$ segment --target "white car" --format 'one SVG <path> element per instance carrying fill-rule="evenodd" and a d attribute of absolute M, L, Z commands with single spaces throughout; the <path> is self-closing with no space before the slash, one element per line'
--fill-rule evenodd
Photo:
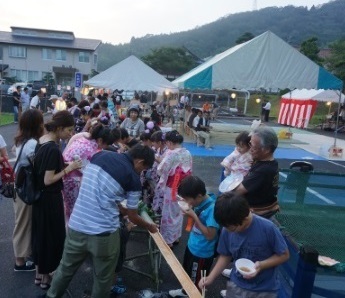
<path fill-rule="evenodd" d="M 12 85 L 8 88 L 7 93 L 8 95 L 12 95 L 15 90 L 16 90 L 17 86 L 21 86 L 23 90 L 24 86 L 25 88 L 27 84 L 23 82 L 19 82 L 17 83 L 16 83 Z"/>

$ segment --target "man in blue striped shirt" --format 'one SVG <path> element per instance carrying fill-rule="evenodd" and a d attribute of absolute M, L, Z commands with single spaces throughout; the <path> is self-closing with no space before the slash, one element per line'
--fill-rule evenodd
<path fill-rule="evenodd" d="M 141 196 L 141 186 L 139 174 L 153 165 L 154 159 L 154 153 L 151 148 L 141 145 L 136 145 L 126 153 L 120 154 L 109 151 L 102 151 L 95 154 L 83 172 L 83 177 L 78 197 L 71 215 L 62 260 L 54 275 L 51 287 L 47 293 L 47 297 L 62 297 L 74 274 L 87 256 L 91 256 L 94 268 L 92 297 L 108 297 L 118 257 L 120 245 L 119 230 L 119 205 L 122 200 L 127 200 L 127 214 L 130 221 L 139 226 L 146 228 L 153 233 L 157 232 L 157 226 L 146 221 L 139 216 L 137 210 L 139 200 Z"/>

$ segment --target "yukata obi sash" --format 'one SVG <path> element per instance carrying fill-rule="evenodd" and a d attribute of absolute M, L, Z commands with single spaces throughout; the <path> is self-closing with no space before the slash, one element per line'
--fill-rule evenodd
<path fill-rule="evenodd" d="M 190 175 L 191 175 L 191 170 L 184 172 L 183 171 L 181 168 L 182 167 L 177 167 L 174 175 L 168 177 L 167 183 L 167 187 L 171 188 L 171 195 L 172 201 L 176 201 L 177 200 L 176 196 L 178 187 L 182 179 Z"/>

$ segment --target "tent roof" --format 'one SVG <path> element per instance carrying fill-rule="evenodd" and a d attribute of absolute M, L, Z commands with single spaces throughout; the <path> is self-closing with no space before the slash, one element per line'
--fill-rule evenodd
<path fill-rule="evenodd" d="M 139 59 L 133 55 L 132 55 L 90 79 L 84 83 L 87 85 L 98 88 L 105 88 L 114 90 L 116 89 L 120 90 L 121 89 L 128 91 L 154 91 L 162 93 L 167 90 L 170 91 L 177 91 L 177 87 Z"/>
<path fill-rule="evenodd" d="M 341 89 L 342 85 L 342 81 L 315 63 L 277 36 L 271 32 L 267 31 L 251 40 L 239 45 L 233 47 L 217 55 L 185 74 L 173 81 L 174 84 L 180 88 L 187 89 L 229 89 L 234 88 L 238 89 L 269 88 L 283 89 L 287 88 L 292 89 L 298 88 L 317 89 Z"/>
<path fill-rule="evenodd" d="M 285 94 L 280 98 L 284 99 L 305 100 L 314 99 L 312 100 L 322 101 L 339 102 L 339 91 L 331 90 L 317 89 L 319 90 L 311 89 L 310 90 L 304 89 L 296 89 L 292 91 Z M 341 93 L 341 101 L 344 101 L 345 95 Z"/>

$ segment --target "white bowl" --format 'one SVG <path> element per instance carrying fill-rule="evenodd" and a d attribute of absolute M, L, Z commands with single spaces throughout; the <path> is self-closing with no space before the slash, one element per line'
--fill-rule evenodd
<path fill-rule="evenodd" d="M 219 187 L 219 191 L 222 193 L 233 190 L 239 185 L 242 183 L 243 179 L 243 175 L 239 174 L 235 175 L 232 174 L 224 179 L 220 184 Z"/>
<path fill-rule="evenodd" d="M 250 260 L 245 258 L 241 258 L 241 259 L 236 260 L 235 265 L 236 269 L 241 275 L 246 276 L 253 274 L 256 271 L 254 262 L 253 262 Z"/>
<path fill-rule="evenodd" d="M 189 204 L 185 201 L 178 201 L 178 204 L 180 208 L 184 211 L 188 211 L 190 208 Z"/>

